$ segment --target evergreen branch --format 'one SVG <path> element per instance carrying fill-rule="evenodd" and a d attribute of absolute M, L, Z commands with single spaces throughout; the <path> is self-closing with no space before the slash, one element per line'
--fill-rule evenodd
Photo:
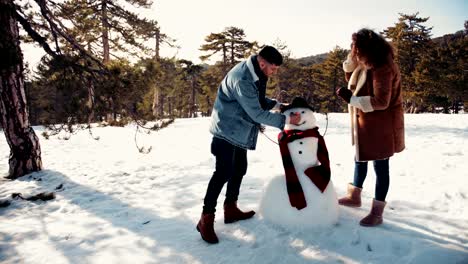
<path fill-rule="evenodd" d="M 30 23 L 19 13 L 23 11 L 19 7 L 15 8 L 15 16 L 24 29 L 32 39 L 41 45 L 47 54 L 58 60 L 65 62 L 73 68 L 77 69 L 81 71 L 89 72 L 93 80 L 97 80 L 95 73 L 107 73 L 101 69 L 105 69 L 103 65 L 99 61 L 95 59 L 90 55 L 83 49 L 69 36 L 60 30 L 50 17 L 47 16 L 49 13 L 53 19 L 53 17 L 50 12 L 45 5 L 46 4 L 44 0 L 40 0 L 36 2 L 40 5 L 41 13 L 48 23 L 52 32 L 57 47 L 57 51 L 53 51 L 47 42 L 45 38 L 32 28 Z M 74 61 L 70 61 L 65 58 L 60 52 L 58 45 L 58 37 L 57 32 L 65 39 L 74 47 L 79 49 L 80 53 L 86 58 L 90 59 L 92 60 L 85 60 L 86 66 L 81 65 Z M 90 130 L 90 127 L 89 122 L 91 119 L 94 108 L 94 104 L 92 104 L 90 113 L 88 115 L 88 126 Z M 93 69 L 91 66 L 91 61 L 95 63 L 99 66 L 99 69 Z M 72 129 L 72 123 L 68 122 L 68 126 L 70 132 Z M 63 125 L 60 129 L 58 130 L 63 130 Z M 62 28 L 65 28 L 61 23 Z M 91 131 L 90 131 L 91 137 L 92 135 Z M 98 139 L 96 138 L 93 136 L 94 139 Z"/>
<path fill-rule="evenodd" d="M 55 41 L 56 50 L 60 55 L 61 53 L 61 51 L 59 46 L 57 32 L 54 30 L 51 30 L 51 33 L 53 37 L 54 43 Z M 45 18 L 49 24 L 49 27 L 52 29 L 53 27 L 50 20 L 45 17 Z M 45 0 L 44 3 L 44 9 L 45 9 L 49 12 L 47 13 L 51 13 L 47 6 L 45 4 Z M 42 7 L 41 8 L 42 10 Z"/>
<path fill-rule="evenodd" d="M 31 25 L 24 17 L 19 14 L 18 10 L 15 10 L 15 14 L 16 18 L 23 28 L 33 40 L 37 42 L 44 50 L 48 54 L 52 56 L 57 58 L 59 55 L 51 49 L 47 42 L 45 38 L 43 37 L 31 27 Z"/>
<path fill-rule="evenodd" d="M 53 22 L 55 21 L 64 29 L 66 28 L 59 20 L 55 19 L 55 18 L 47 8 L 45 0 L 35 0 L 38 5 L 39 5 L 41 12 L 42 16 L 46 19 L 51 27 L 51 31 L 57 33 L 69 43 L 73 46 L 72 47 L 78 50 L 82 56 L 86 57 L 95 63 L 101 68 L 103 69 L 105 68 L 100 61 L 95 58 L 91 55 L 87 53 L 83 47 L 82 47 L 73 39 L 67 34 L 64 31 L 60 30 L 58 26 Z"/>

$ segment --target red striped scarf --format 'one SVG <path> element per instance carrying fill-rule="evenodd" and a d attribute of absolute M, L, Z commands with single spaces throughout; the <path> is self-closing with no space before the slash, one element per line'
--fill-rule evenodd
<path fill-rule="evenodd" d="M 320 134 L 317 126 L 316 128 L 303 131 L 299 130 L 287 130 L 283 131 L 278 135 L 278 139 L 284 168 L 285 170 L 286 182 L 289 199 L 292 206 L 300 210 L 306 207 L 307 205 L 303 191 L 300 183 L 289 151 L 288 144 L 289 143 L 295 140 L 307 137 L 316 137 L 318 141 L 317 159 L 322 165 L 308 168 L 304 172 L 308 177 L 320 190 L 323 193 L 329 183 L 331 172 L 328 152 L 323 138 Z"/>

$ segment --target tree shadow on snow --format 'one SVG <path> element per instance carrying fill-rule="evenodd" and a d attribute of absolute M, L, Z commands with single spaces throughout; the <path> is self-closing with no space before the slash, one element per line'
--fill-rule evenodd
<path fill-rule="evenodd" d="M 91 187 L 79 184 L 60 172 L 49 170 L 43 170 L 23 177 L 17 180 L 30 181 L 36 181 L 39 186 L 39 191 L 51 191 L 52 186 L 63 185 L 63 189 L 56 191 L 56 200 L 65 199 L 72 205 L 78 207 L 92 215 L 101 219 L 110 224 L 104 224 L 100 221 L 96 223 L 86 222 L 92 230 L 109 228 L 125 230 L 138 236 L 140 241 L 138 248 L 146 251 L 149 256 L 153 256 L 155 261 L 163 263 L 191 263 L 195 262 L 208 263 L 220 263 L 213 256 L 226 254 L 224 246 L 211 246 L 204 242 L 195 228 L 196 223 L 183 213 L 175 217 L 162 217 L 152 210 L 140 208 Z M 41 232 L 49 237 L 55 248 L 62 251 L 70 263 L 89 263 L 91 256 L 100 254 L 93 246 L 107 244 L 111 247 L 115 246 L 112 253 L 119 255 L 118 250 L 126 245 L 124 244 L 116 246 L 111 244 L 115 239 L 115 234 L 110 235 L 105 232 L 99 232 L 88 234 L 80 234 L 81 238 L 74 238 L 72 229 L 68 237 L 58 237 L 51 234 L 51 229 L 45 221 L 38 219 L 41 223 Z M 71 218 L 75 217 L 72 212 L 63 212 Z M 83 228 L 77 220 L 77 228 Z M 87 216 L 77 215 L 78 219 Z M 13 252 L 14 248 L 5 249 Z M 97 229 L 96 225 L 102 225 Z M 53 203 L 52 200 L 46 203 Z M 134 258 L 138 259 L 139 255 Z"/>
<path fill-rule="evenodd" d="M 337 226 L 326 228 L 318 228 L 314 230 L 289 230 L 283 227 L 272 227 L 285 234 L 290 248 L 296 250 L 298 255 L 302 256 L 305 261 L 312 261 L 312 263 L 346 263 L 350 262 L 367 263 L 448 263 L 458 264 L 468 263 L 468 249 L 465 228 L 453 221 L 441 219 L 440 215 L 426 211 L 425 217 L 434 221 L 440 221 L 444 225 L 448 225 L 457 230 L 450 233 L 455 234 L 460 234 L 460 237 L 434 230 L 430 225 L 424 225 L 418 222 L 395 216 L 388 207 L 384 215 L 384 224 L 377 227 L 360 227 L 359 222 L 368 212 L 370 205 L 365 205 L 361 208 L 350 208 L 340 207 L 340 218 Z"/>
<path fill-rule="evenodd" d="M 20 263 L 21 261 L 20 255 L 17 251 L 14 245 L 13 246 L 14 241 L 13 237 L 9 234 L 2 232 L 0 232 L 0 262 L 3 263 Z M 34 235 L 28 234 L 28 238 L 26 239 L 33 239 Z M 21 244 L 21 241 L 16 241 L 17 244 Z"/>

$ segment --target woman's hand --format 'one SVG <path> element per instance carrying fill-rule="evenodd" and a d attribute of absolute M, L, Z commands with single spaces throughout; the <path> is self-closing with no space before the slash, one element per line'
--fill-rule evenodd
<path fill-rule="evenodd" d="M 352 91 L 348 89 L 345 87 L 341 87 L 336 90 L 336 94 L 349 104 L 352 96 Z"/>

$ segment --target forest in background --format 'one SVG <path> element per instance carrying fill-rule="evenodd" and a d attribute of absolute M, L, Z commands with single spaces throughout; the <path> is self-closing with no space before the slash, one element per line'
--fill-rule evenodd
<path fill-rule="evenodd" d="M 219 84 L 231 67 L 258 51 L 264 45 L 254 40 L 249 40 L 242 29 L 234 26 L 228 27 L 223 31 L 209 34 L 200 45 L 201 61 L 217 61 L 211 65 L 205 63 L 197 64 L 185 59 L 161 57 L 159 51 L 161 45 L 168 45 L 177 48 L 177 42 L 161 29 L 156 21 L 142 19 L 112 1 L 101 0 L 89 1 L 72 0 L 54 6 L 53 13 L 56 20 L 61 21 L 63 29 L 74 42 L 67 41 L 48 32 L 43 33 L 55 44 L 55 53 L 60 50 L 60 56 L 46 55 L 33 73 L 29 73 L 25 85 L 31 123 L 37 125 L 106 121 L 112 124 L 122 124 L 132 119 L 151 120 L 166 118 L 185 118 L 199 116 L 209 116 Z M 468 25 L 466 21 L 463 30 L 432 39 L 430 27 L 424 26 L 429 18 L 421 17 L 417 14 L 400 14 L 399 20 L 380 33 L 390 41 L 397 52 L 397 62 L 401 70 L 404 102 L 406 113 L 432 112 L 457 113 L 468 106 L 467 86 L 466 82 L 468 49 Z M 269 80 L 268 95 L 286 103 L 296 96 L 303 97 L 320 112 L 346 112 L 346 106 L 334 93 L 335 88 L 345 85 L 342 63 L 349 50 L 337 46 L 325 54 L 296 59 L 290 57 L 291 52 L 285 43 L 280 40 L 273 44 L 286 57 L 278 75 Z M 149 6 L 148 0 L 139 0 L 139 7 Z M 31 25 L 39 32 L 45 28 L 38 23 Z M 35 41 L 29 37 L 24 37 L 24 41 Z M 153 47 L 146 45 L 151 40 Z M 99 69 L 90 72 L 89 68 Z"/>

